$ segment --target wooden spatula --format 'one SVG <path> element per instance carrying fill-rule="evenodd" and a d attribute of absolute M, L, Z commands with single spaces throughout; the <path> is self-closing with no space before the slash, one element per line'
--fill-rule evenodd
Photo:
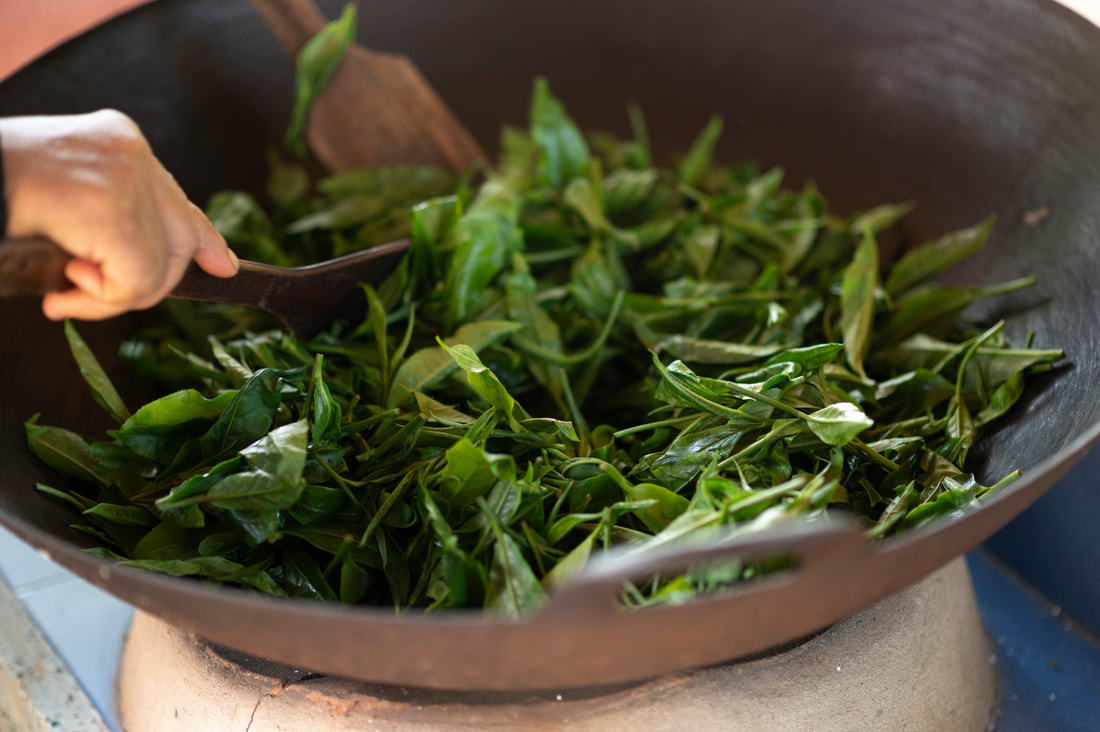
<path fill-rule="evenodd" d="M 487 161 L 484 152 L 466 129 L 451 112 L 407 57 L 372 51 L 356 45 L 350 49 L 325 90 L 313 104 L 307 128 L 307 137 L 310 147 L 321 162 L 334 173 L 363 166 L 403 163 L 430 164 L 461 170 L 478 161 Z M 249 0 L 285 49 L 294 57 L 304 44 L 324 26 L 325 19 L 312 0 Z"/>
<path fill-rule="evenodd" d="M 393 268 L 408 246 L 408 241 L 399 241 L 310 266 L 295 268 L 283 268 L 242 260 L 239 273 L 232 279 L 217 278 L 207 274 L 192 263 L 181 281 L 170 296 L 182 299 L 239 304 L 255 307 L 273 314 L 300 337 L 308 338 L 316 334 L 346 310 L 361 282 L 378 285 Z M 43 238 L 0 240 L 0 297 L 42 294 L 70 287 L 63 268 L 72 257 L 51 241 Z"/>

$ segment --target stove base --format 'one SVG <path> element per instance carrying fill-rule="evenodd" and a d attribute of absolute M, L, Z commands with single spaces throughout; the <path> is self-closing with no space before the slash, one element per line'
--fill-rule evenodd
<path fill-rule="evenodd" d="M 996 695 L 996 657 L 979 616 L 966 564 L 961 557 L 920 582 L 791 649 L 763 658 L 675 674 L 644 682 L 609 687 L 523 692 L 455 692 L 387 686 L 326 677 L 217 649 L 207 643 L 140 612 L 135 615 L 119 671 L 118 701 L 120 721 L 127 732 L 282 732 L 307 729 L 317 732 L 352 732 L 376 727 L 403 732 L 464 728 L 606 730 L 644 729 L 650 732 L 690 729 L 846 731 L 856 729 L 904 729 L 913 732 L 984 730 L 990 726 Z"/>

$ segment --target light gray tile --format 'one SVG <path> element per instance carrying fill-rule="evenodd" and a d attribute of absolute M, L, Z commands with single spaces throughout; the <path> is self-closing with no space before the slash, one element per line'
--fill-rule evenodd
<path fill-rule="evenodd" d="M 4 528 L 0 527 L 0 571 L 10 587 L 18 593 L 24 585 L 39 583 L 48 578 L 65 576 L 67 572 L 58 565 L 42 557 L 37 551 Z"/>
<path fill-rule="evenodd" d="M 113 694 L 114 684 L 123 643 L 133 612 L 131 606 L 75 577 L 41 589 L 21 597 L 26 610 L 35 620 L 103 716 L 116 729 Z"/>
<path fill-rule="evenodd" d="M 63 730 L 71 732 L 108 732 L 106 724 L 65 664 L 5 583 L 0 581 L 0 689 L 0 728 L 8 732 L 15 730 Z"/>

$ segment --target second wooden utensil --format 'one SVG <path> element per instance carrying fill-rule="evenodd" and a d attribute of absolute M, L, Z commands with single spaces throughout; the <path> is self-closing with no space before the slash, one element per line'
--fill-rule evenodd
<path fill-rule="evenodd" d="M 358 167 L 403 163 L 429 164 L 460 170 L 488 158 L 473 137 L 447 107 L 411 61 L 403 56 L 372 51 L 355 44 L 349 50 L 327 87 L 312 106 L 307 131 L 309 146 L 320 161 L 334 173 Z M 325 25 L 325 18 L 311 0 L 249 0 L 285 49 L 293 56 Z"/>

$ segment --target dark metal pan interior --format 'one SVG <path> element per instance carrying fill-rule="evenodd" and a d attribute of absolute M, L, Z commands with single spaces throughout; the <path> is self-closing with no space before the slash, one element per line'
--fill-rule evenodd
<path fill-rule="evenodd" d="M 905 232 L 912 242 L 998 214 L 994 237 L 979 259 L 951 275 L 986 282 L 1035 273 L 1039 286 L 987 306 L 981 316 L 1009 316 L 1009 336 L 1019 341 L 1033 330 L 1037 347 L 1064 347 L 1071 364 L 1035 382 L 1010 423 L 985 435 L 973 458 L 986 478 L 1022 468 L 1026 476 L 976 513 L 873 551 L 845 532 L 780 535 L 807 551 L 801 573 L 725 598 L 619 616 L 605 607 L 591 584 L 528 621 L 513 623 L 467 615 L 427 618 L 259 598 L 150 574 L 119 570 L 82 552 L 65 510 L 34 493 L 34 482 L 60 483 L 25 450 L 21 422 L 38 411 L 45 421 L 93 430 L 103 425 L 67 353 L 60 329 L 43 321 L 34 301 L 2 302 L 0 380 L 6 390 L 0 405 L 0 521 L 81 575 L 150 613 L 221 643 L 291 664 L 368 680 L 445 688 L 532 688 L 626 681 L 752 653 L 811 632 L 894 592 L 987 538 L 1042 494 L 1100 435 L 1100 330 L 1093 324 L 1100 302 L 1100 62 L 1100 31 L 1046 0 L 774 0 L 770 2 L 579 0 L 535 4 L 487 0 L 377 0 L 361 7 L 361 41 L 378 49 L 406 52 L 487 147 L 492 147 L 501 123 L 524 123 L 531 77 L 545 73 L 582 127 L 625 131 L 625 103 L 641 102 L 659 148 L 685 147 L 714 111 L 728 119 L 722 157 L 785 166 L 790 184 L 812 177 L 839 212 L 886 201 L 916 201 Z M 70 42 L 0 85 L 0 114 L 63 113 L 115 106 L 134 116 L 186 190 L 200 202 L 216 189 L 262 186 L 264 148 L 278 141 L 290 106 L 292 66 L 244 0 L 161 0 Z M 133 317 L 83 329 L 109 367 L 120 339 L 135 326 Z M 1045 207 L 1050 215 L 1027 226 L 1024 213 Z M 322 2 L 331 17 L 341 2 Z"/>

